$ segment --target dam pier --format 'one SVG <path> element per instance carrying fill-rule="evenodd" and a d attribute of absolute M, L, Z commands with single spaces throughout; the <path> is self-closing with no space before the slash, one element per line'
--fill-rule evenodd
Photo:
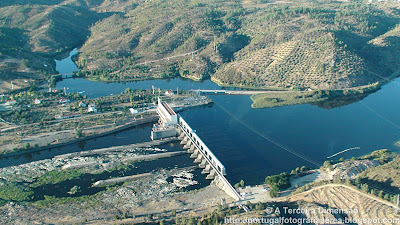
<path fill-rule="evenodd" d="M 157 124 L 154 124 L 151 133 L 151 139 L 155 140 L 174 137 L 178 137 L 181 144 L 186 151 L 198 166 L 203 169 L 202 172 L 208 180 L 213 180 L 213 182 L 230 196 L 237 201 L 243 199 L 236 190 L 225 177 L 226 173 L 225 167 L 201 139 L 185 120 L 170 107 L 169 104 L 163 101 L 159 97 L 158 101 L 157 112 L 159 116 L 159 120 Z"/>

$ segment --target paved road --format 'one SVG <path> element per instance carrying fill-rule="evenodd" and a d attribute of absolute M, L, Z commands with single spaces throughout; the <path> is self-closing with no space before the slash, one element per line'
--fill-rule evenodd
<path fill-rule="evenodd" d="M 306 91 L 287 91 L 281 90 L 283 91 L 277 90 L 191 90 L 194 92 L 198 92 L 206 94 L 219 94 L 238 95 L 253 95 L 265 93 L 291 93 L 295 92 L 297 93 L 308 92 Z"/>

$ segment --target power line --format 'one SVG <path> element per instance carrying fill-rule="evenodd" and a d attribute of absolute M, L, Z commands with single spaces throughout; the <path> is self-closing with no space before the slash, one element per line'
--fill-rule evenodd
<path fill-rule="evenodd" d="M 360 101 L 361 106 L 362 105 L 377 116 L 378 117 L 388 123 L 392 125 L 398 129 L 400 129 L 400 126 L 387 118 L 369 106 L 364 102 L 362 100 L 354 96 L 354 98 L 356 98 L 356 100 Z"/>
<path fill-rule="evenodd" d="M 265 135 L 258 131 L 254 128 L 242 120 L 238 118 L 224 107 L 219 104 L 214 100 L 214 104 L 218 107 L 220 108 L 238 122 L 244 126 L 264 139 L 270 142 L 284 150 L 300 158 L 317 166 L 319 167 L 323 166 L 319 163 L 314 161 L 306 156 L 301 155 L 303 154 L 298 153 L 292 149 Z M 362 182 L 362 184 L 365 184 L 369 186 L 367 187 L 371 187 L 376 190 L 380 190 L 388 194 L 390 194 L 394 196 L 399 194 L 393 192 L 374 185 L 366 182 Z"/>
<path fill-rule="evenodd" d="M 222 109 L 222 110 L 233 118 L 238 122 L 250 130 L 264 139 L 275 145 L 284 150 L 306 161 L 319 167 L 323 166 L 319 163 L 309 158 L 282 144 L 272 138 L 265 135 L 258 131 L 254 128 L 249 125 L 245 122 L 238 118 L 237 117 L 222 106 L 218 104 L 214 101 L 215 105 Z"/>

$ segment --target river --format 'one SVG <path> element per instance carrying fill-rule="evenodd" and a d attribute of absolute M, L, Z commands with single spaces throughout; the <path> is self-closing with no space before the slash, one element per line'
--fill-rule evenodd
<path fill-rule="evenodd" d="M 72 61 L 71 57 L 77 54 L 78 50 L 77 47 L 70 52 L 68 57 L 62 60 L 55 60 L 56 62 L 56 70 L 61 74 L 65 75 L 69 74 L 68 75 L 72 74 L 73 71 L 77 71 L 79 70 L 75 63 Z"/>
<path fill-rule="evenodd" d="M 238 96 L 220 95 L 208 96 L 216 103 L 211 107 L 201 107 L 188 110 L 180 113 L 185 119 L 227 168 L 227 178 L 235 183 L 242 179 L 248 184 L 255 184 L 263 181 L 265 176 L 291 170 L 299 166 L 307 165 L 313 167 L 319 166 L 330 156 L 347 148 L 360 147 L 360 149 L 348 151 L 332 158 L 336 160 L 342 157 L 347 158 L 364 155 L 376 150 L 385 148 L 398 152 L 400 149 L 395 143 L 400 140 L 400 78 L 385 85 L 378 91 L 369 95 L 362 99 L 354 99 L 354 103 L 329 109 L 325 109 L 314 105 L 306 104 L 264 109 L 252 109 L 249 96 Z M 175 79 L 117 83 L 96 82 L 83 79 L 66 79 L 57 83 L 57 88 L 67 87 L 70 92 L 85 91 L 86 95 L 90 98 L 119 93 L 128 88 L 151 89 L 153 84 L 156 88 L 167 89 L 222 89 L 217 85 L 209 80 L 198 82 L 176 78 Z M 35 154 L 29 159 L 25 156 L 13 160 L 34 160 L 61 153 L 126 144 L 150 140 L 150 124 L 139 128 L 136 128 L 77 144 L 67 145 L 58 149 Z"/>

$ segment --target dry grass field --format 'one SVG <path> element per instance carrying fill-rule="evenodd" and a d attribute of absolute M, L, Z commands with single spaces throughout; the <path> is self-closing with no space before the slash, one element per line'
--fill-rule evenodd
<path fill-rule="evenodd" d="M 317 208 L 322 206 L 336 209 L 357 209 L 358 212 L 354 213 L 354 211 L 345 216 L 351 219 L 357 220 L 362 219 L 376 219 L 380 218 L 382 222 L 384 218 L 389 219 L 393 219 L 397 218 L 399 223 L 400 219 L 400 215 L 396 213 L 395 206 L 391 203 L 380 199 L 374 196 L 363 193 L 357 190 L 344 185 L 334 184 L 330 184 L 321 186 L 288 198 L 289 202 L 302 201 L 306 202 L 300 207 L 306 207 Z M 317 214 L 315 215 L 307 215 L 307 217 L 322 218 L 326 218 L 334 215 L 325 215 L 316 210 Z M 377 224 L 393 225 L 398 224 L 397 222 L 384 222 Z M 358 223 L 361 224 L 368 224 L 366 223 Z M 311 207 L 309 203 L 312 203 Z"/>

